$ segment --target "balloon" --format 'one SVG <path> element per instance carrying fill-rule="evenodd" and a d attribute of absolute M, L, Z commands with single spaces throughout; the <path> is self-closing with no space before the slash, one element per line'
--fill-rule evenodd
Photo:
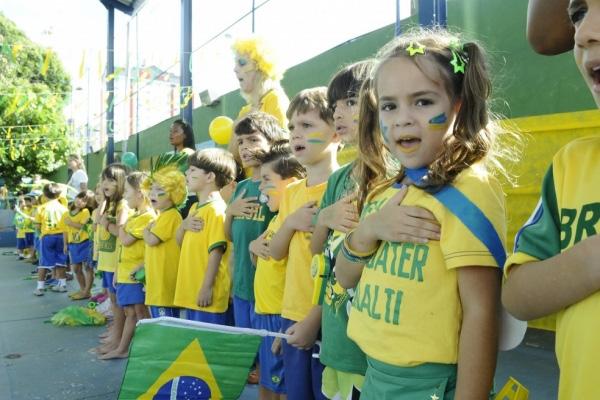
<path fill-rule="evenodd" d="M 138 165 L 138 160 L 136 155 L 132 152 L 126 152 L 122 155 L 121 160 L 121 162 L 129 167 L 133 169 L 136 169 Z"/>
<path fill-rule="evenodd" d="M 233 128 L 233 121 L 231 118 L 224 116 L 219 116 L 212 120 L 209 126 L 209 134 L 212 140 L 216 143 L 222 145 L 228 144 L 232 134 Z"/>

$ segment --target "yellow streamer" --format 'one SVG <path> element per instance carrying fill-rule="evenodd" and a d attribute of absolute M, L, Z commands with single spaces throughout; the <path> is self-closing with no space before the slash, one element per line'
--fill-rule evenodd
<path fill-rule="evenodd" d="M 47 49 L 46 52 L 43 64 L 41 68 L 40 72 L 42 76 L 45 76 L 49 67 L 50 60 L 51 54 L 51 49 Z"/>

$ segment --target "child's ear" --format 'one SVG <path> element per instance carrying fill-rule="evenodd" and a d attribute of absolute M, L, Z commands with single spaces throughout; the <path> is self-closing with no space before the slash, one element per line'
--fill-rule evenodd
<path fill-rule="evenodd" d="M 209 183 L 214 183 L 216 179 L 216 177 L 215 173 L 211 171 L 207 174 L 207 178 Z"/>

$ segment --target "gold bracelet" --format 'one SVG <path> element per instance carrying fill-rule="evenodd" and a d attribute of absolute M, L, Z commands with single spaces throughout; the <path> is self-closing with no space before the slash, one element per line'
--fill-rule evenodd
<path fill-rule="evenodd" d="M 355 257 L 362 258 L 366 258 L 371 256 L 375 254 L 377 251 L 379 247 L 379 242 L 378 240 L 377 244 L 374 249 L 371 250 L 367 252 L 360 252 L 353 249 L 350 245 L 350 239 L 355 230 L 353 229 L 345 236 L 343 245 L 350 254 L 351 255 Z"/>

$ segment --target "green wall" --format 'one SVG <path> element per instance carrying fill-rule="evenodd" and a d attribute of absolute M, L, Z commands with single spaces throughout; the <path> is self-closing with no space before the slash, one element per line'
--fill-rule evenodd
<path fill-rule="evenodd" d="M 464 32 L 467 38 L 474 38 L 485 45 L 491 60 L 494 84 L 494 110 L 509 118 L 586 110 L 595 108 L 593 100 L 578 72 L 571 53 L 552 57 L 538 55 L 531 50 L 525 38 L 527 0 L 448 0 L 448 28 Z M 390 25 L 344 43 L 300 64 L 289 69 L 286 73 L 282 85 L 290 98 L 301 89 L 315 86 L 326 85 L 333 73 L 342 66 L 374 55 L 381 46 L 393 38 L 394 26 Z M 215 116 L 226 115 L 235 118 L 244 102 L 237 90 L 224 95 L 216 105 L 209 107 L 199 107 L 193 111 L 193 126 L 197 143 L 208 140 L 208 125 Z M 168 141 L 168 133 L 173 117 L 139 133 L 139 160 L 146 160 L 170 149 Z M 93 186 L 103 166 L 104 152 L 88 155 L 88 174 Z M 65 181 L 66 168 L 62 167 L 50 179 Z M 136 152 L 135 135 L 127 142 L 127 150 Z M 415 23 L 416 17 L 401 22 L 403 29 Z M 115 149 L 120 150 L 123 143 L 116 143 Z"/>
<path fill-rule="evenodd" d="M 525 36 L 527 0 L 448 0 L 448 26 L 464 32 L 469 37 L 482 42 L 491 57 L 493 65 L 495 89 L 494 98 L 497 111 L 510 118 L 547 114 L 578 111 L 596 108 L 591 95 L 584 83 L 573 60 L 573 52 L 551 57 L 538 55 L 530 48 Z"/>

